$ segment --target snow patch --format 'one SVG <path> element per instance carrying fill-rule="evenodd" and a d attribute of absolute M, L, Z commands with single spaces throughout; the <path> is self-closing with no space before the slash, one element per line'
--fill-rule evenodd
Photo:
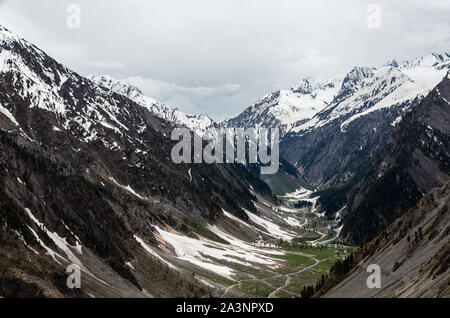
<path fill-rule="evenodd" d="M 14 125 L 19 126 L 19 124 L 16 120 L 14 116 L 12 115 L 10 111 L 1 105 L 0 106 L 0 113 L 1 113 L 7 117 Z"/>
<path fill-rule="evenodd" d="M 244 209 L 244 210 L 247 214 L 252 222 L 266 229 L 265 233 L 276 238 L 280 238 L 289 241 L 296 237 L 296 234 L 292 232 L 288 232 L 284 230 L 278 225 L 263 217 L 260 217 Z"/>
<path fill-rule="evenodd" d="M 132 194 L 138 198 L 142 200 L 147 200 L 149 199 L 138 194 L 135 190 L 130 187 L 130 185 L 126 186 L 122 185 L 116 181 L 113 177 L 109 177 L 110 180 L 116 185 L 123 189 Z"/>
<path fill-rule="evenodd" d="M 176 267 L 169 262 L 164 259 L 157 253 L 146 244 L 142 239 L 135 235 L 134 236 L 135 240 L 150 254 L 154 256 L 161 261 L 169 266 L 170 268 L 178 270 Z"/>
<path fill-rule="evenodd" d="M 278 266 L 278 261 L 267 254 L 278 255 L 284 254 L 280 252 L 262 249 L 257 248 L 228 234 L 216 226 L 209 226 L 208 229 L 231 244 L 223 244 L 204 238 L 196 239 L 175 233 L 169 232 L 155 226 L 164 241 L 172 245 L 178 258 L 189 262 L 193 264 L 211 271 L 221 276 L 232 279 L 236 272 L 235 270 L 223 265 L 215 264 L 213 259 L 218 259 L 247 266 L 253 266 L 253 263 L 257 263 L 272 266 Z"/>

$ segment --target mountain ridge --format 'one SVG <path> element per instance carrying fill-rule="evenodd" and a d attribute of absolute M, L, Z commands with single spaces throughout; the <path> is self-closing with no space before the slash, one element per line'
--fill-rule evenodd
<path fill-rule="evenodd" d="M 385 226 L 400 216 L 402 212 L 410 208 L 426 193 L 437 187 L 441 186 L 450 179 L 450 155 L 448 151 L 450 147 L 450 105 L 448 101 L 450 97 L 450 81 L 448 74 L 419 105 L 405 115 L 405 122 L 400 122 L 398 126 L 391 134 L 385 146 L 371 164 L 367 171 L 354 186 L 347 198 L 347 207 L 343 214 L 344 220 L 343 237 L 352 242 L 359 243 L 374 236 Z"/>
<path fill-rule="evenodd" d="M 428 55 L 408 61 L 398 62 L 393 60 L 378 67 L 355 67 L 343 77 L 319 82 L 310 77 L 306 77 L 300 80 L 299 84 L 293 86 L 287 90 L 279 90 L 266 94 L 254 104 L 235 116 L 231 116 L 220 122 L 221 125 L 228 126 L 233 126 L 250 127 L 260 125 L 267 128 L 278 127 L 282 130 L 283 134 L 287 133 L 292 130 L 299 132 L 314 123 L 305 124 L 310 120 L 319 115 L 321 111 L 325 111 L 330 104 L 342 101 L 355 87 L 361 81 L 374 75 L 374 71 L 381 70 L 385 68 L 400 71 L 392 77 L 404 73 L 398 73 L 404 70 L 410 70 L 419 67 L 436 67 L 441 63 L 448 63 L 450 59 L 449 53 L 433 53 Z M 326 93 L 322 97 L 320 93 Z"/>
<path fill-rule="evenodd" d="M 389 226 L 375 238 L 366 244 L 353 258 L 353 267 L 349 269 L 348 273 L 342 274 L 335 273 L 335 281 L 324 284 L 318 291 L 317 296 L 334 298 L 351 297 L 430 297 L 447 297 L 450 293 L 448 285 L 450 274 L 448 265 L 449 261 L 449 248 L 450 185 L 448 181 L 443 187 L 434 189 L 427 194 L 413 207 Z M 369 289 L 366 285 L 367 275 L 366 269 L 369 264 L 377 264 L 380 269 L 380 288 Z"/>
<path fill-rule="evenodd" d="M 96 76 L 98 77 L 91 76 L 89 77 L 92 81 L 117 93 L 126 96 L 138 104 L 147 109 L 157 116 L 167 120 L 175 124 L 184 126 L 195 132 L 197 135 L 203 136 L 205 130 L 213 126 L 214 122 L 209 116 L 204 114 L 200 115 L 189 115 L 177 109 L 164 104 L 157 100 L 146 95 L 137 87 L 124 81 L 117 80 L 108 75 Z"/>

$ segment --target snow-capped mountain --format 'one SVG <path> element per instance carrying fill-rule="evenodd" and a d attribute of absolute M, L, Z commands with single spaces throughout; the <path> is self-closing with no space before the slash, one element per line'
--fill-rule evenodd
<path fill-rule="evenodd" d="M 385 143 L 387 137 L 392 130 L 402 119 L 406 112 L 417 105 L 445 76 L 449 69 L 450 61 L 450 54 L 430 54 L 430 55 L 406 62 L 400 62 L 392 61 L 378 67 L 356 67 L 347 74 L 342 81 L 342 85 L 336 95 L 330 103 L 308 120 L 293 127 L 284 137 L 280 146 L 281 155 L 300 170 L 310 182 L 317 184 L 324 184 L 330 182 L 338 183 L 347 180 L 358 171 L 375 156 Z"/>
<path fill-rule="evenodd" d="M 221 125 L 228 127 L 256 127 L 260 126 L 265 127 L 279 127 L 283 136 L 288 131 L 293 127 L 306 121 L 322 110 L 330 104 L 339 90 L 342 82 L 341 80 L 337 79 L 321 83 L 309 77 L 301 80 L 299 84 L 287 90 L 280 90 L 267 94 L 259 100 L 253 105 L 244 110 L 241 114 L 224 120 Z"/>
<path fill-rule="evenodd" d="M 96 83 L 113 91 L 119 94 L 124 95 L 143 107 L 147 108 L 152 113 L 159 117 L 174 123 L 175 124 L 184 126 L 192 130 L 202 137 L 205 130 L 213 125 L 215 123 L 211 118 L 204 114 L 198 115 L 189 115 L 175 108 L 173 108 L 153 98 L 147 96 L 137 87 L 124 81 L 117 80 L 107 75 L 95 77 L 93 76 L 89 78 Z"/>
<path fill-rule="evenodd" d="M 356 254 L 353 264 L 345 274 L 335 274 L 333 278 L 340 276 L 332 288 L 328 285 L 320 291 L 320 295 L 325 295 L 332 298 L 363 298 L 367 297 L 388 298 L 393 296 L 402 297 L 433 298 L 442 297 L 448 286 L 449 275 L 448 256 L 450 252 L 450 238 L 447 231 L 450 220 L 450 211 L 448 207 L 450 203 L 450 181 L 445 186 L 435 189 L 422 198 L 415 206 L 385 229 L 381 234 L 371 241 L 364 244 L 365 248 Z M 367 276 L 366 267 L 360 264 L 376 264 L 382 268 L 381 275 L 381 288 L 375 288 L 371 289 L 366 287 Z"/>
<path fill-rule="evenodd" d="M 428 55 L 409 61 L 405 61 L 401 63 L 400 64 L 402 69 L 408 69 L 420 67 L 435 67 L 439 66 L 439 64 L 449 61 L 450 57 L 448 53 L 433 53 Z M 399 65 L 394 59 L 392 62 L 397 64 L 397 66 Z"/>
<path fill-rule="evenodd" d="M 342 78 L 338 78 L 323 82 L 318 82 L 310 77 L 302 79 L 298 85 L 286 90 L 279 90 L 266 95 L 238 115 L 225 119 L 221 124 L 228 127 L 255 127 L 259 126 L 268 127 L 279 127 L 283 135 L 291 131 L 298 132 L 308 130 L 339 118 L 348 120 L 342 122 L 343 129 L 351 121 L 372 111 L 398 104 L 417 97 L 422 98 L 443 78 L 449 65 L 450 55 L 446 53 L 440 54 L 435 53 L 410 61 L 399 62 L 395 60 L 378 67 L 355 67 Z M 346 118 L 349 113 L 352 117 Z"/>
<path fill-rule="evenodd" d="M 359 169 L 363 163 L 370 159 L 384 143 L 384 139 L 410 108 L 420 102 L 445 76 L 450 66 L 450 55 L 446 53 L 439 54 L 435 53 L 409 61 L 400 62 L 393 60 L 378 67 L 355 67 L 343 77 L 323 82 L 318 82 L 310 78 L 302 79 L 299 84 L 287 90 L 281 90 L 268 94 L 236 116 L 224 120 L 220 125 L 230 127 L 279 127 L 283 137 L 280 147 L 281 155 L 293 165 L 314 184 L 322 184 L 333 180 L 337 182 L 347 179 Z"/>
<path fill-rule="evenodd" d="M 352 121 L 371 112 L 397 105 L 416 99 L 425 97 L 444 77 L 450 65 L 450 55 L 446 53 L 440 54 L 435 53 L 410 61 L 399 63 L 394 60 L 379 67 L 369 68 L 356 67 L 345 76 L 339 91 L 331 103 L 320 112 L 316 113 L 312 119 L 293 128 L 292 132 L 298 133 L 317 128 L 335 120 L 339 120 L 343 130 Z M 402 118 L 398 117 L 394 124 Z M 401 110 L 407 110 L 406 106 Z"/>
<path fill-rule="evenodd" d="M 359 244 L 365 240 L 371 239 L 384 228 L 409 209 L 425 194 L 436 188 L 440 187 L 450 180 L 450 102 L 450 81 L 449 74 L 415 107 L 410 110 L 398 124 L 392 132 L 382 150 L 371 161 L 363 173 L 353 178 L 346 196 L 342 196 L 346 202 L 339 203 L 346 208 L 341 211 L 345 224 L 342 230 L 342 235 L 350 242 Z"/>

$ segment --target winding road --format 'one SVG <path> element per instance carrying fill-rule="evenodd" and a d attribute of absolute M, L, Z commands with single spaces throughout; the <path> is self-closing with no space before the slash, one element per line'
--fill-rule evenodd
<path fill-rule="evenodd" d="M 232 289 L 237 288 L 241 286 L 243 282 L 261 282 L 275 289 L 268 295 L 268 298 L 275 298 L 278 292 L 282 291 L 291 295 L 294 297 L 300 295 L 300 291 L 296 294 L 286 290 L 284 290 L 289 284 L 292 280 L 291 275 L 295 275 L 311 269 L 318 265 L 318 264 L 325 260 L 318 260 L 313 256 L 308 254 L 300 253 L 296 253 L 294 254 L 305 256 L 313 260 L 314 260 L 314 264 L 303 268 L 301 270 L 285 274 L 281 274 L 274 272 L 272 272 L 276 275 L 270 277 L 264 278 L 258 278 L 253 275 L 247 274 L 253 278 L 239 280 L 236 284 L 231 285 L 225 288 L 221 296 L 221 297 L 225 297 Z M 278 277 L 286 277 L 285 282 L 283 286 L 278 287 L 274 286 L 267 281 Z"/>

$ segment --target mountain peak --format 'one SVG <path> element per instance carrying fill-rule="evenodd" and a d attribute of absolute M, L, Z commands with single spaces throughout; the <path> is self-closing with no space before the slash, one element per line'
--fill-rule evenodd
<path fill-rule="evenodd" d="M 341 90 L 351 89 L 352 88 L 363 79 L 368 77 L 373 73 L 373 69 L 368 67 L 354 67 L 344 78 Z"/>
<path fill-rule="evenodd" d="M 131 97 L 139 95 L 144 95 L 142 91 L 137 87 L 125 81 L 118 80 L 114 78 L 109 75 L 102 75 L 100 76 L 89 76 L 90 80 L 119 94 L 124 95 L 132 99 Z"/>
<path fill-rule="evenodd" d="M 26 47 L 27 49 L 31 48 L 39 54 L 43 54 L 43 51 L 39 49 L 35 46 L 26 40 L 22 38 L 18 35 L 6 28 L 0 25 L 0 47 L 6 45 L 6 48 L 10 48 L 13 47 L 13 44 L 16 43 L 21 46 Z"/>
<path fill-rule="evenodd" d="M 0 38 L 1 40 L 8 39 L 18 39 L 18 36 L 13 33 L 6 28 L 0 25 Z"/>
<path fill-rule="evenodd" d="M 304 77 L 306 78 L 301 79 L 298 85 L 292 87 L 292 91 L 298 93 L 306 94 L 310 94 L 315 90 L 320 87 L 320 84 L 315 80 L 311 77 Z"/>
<path fill-rule="evenodd" d="M 265 95 L 254 104 L 238 115 L 227 119 L 221 122 L 222 125 L 230 127 L 254 127 L 258 126 L 270 128 L 273 127 L 279 127 L 282 135 L 288 132 L 291 128 L 311 118 L 317 113 L 325 108 L 335 97 L 340 87 L 340 80 L 336 79 L 328 82 L 319 82 L 310 77 L 305 77 L 299 81 L 297 85 L 289 89 L 279 90 Z"/>
<path fill-rule="evenodd" d="M 397 60 L 395 59 L 393 59 L 383 65 L 384 66 L 396 68 L 400 67 L 399 66 L 399 64 Z"/>

